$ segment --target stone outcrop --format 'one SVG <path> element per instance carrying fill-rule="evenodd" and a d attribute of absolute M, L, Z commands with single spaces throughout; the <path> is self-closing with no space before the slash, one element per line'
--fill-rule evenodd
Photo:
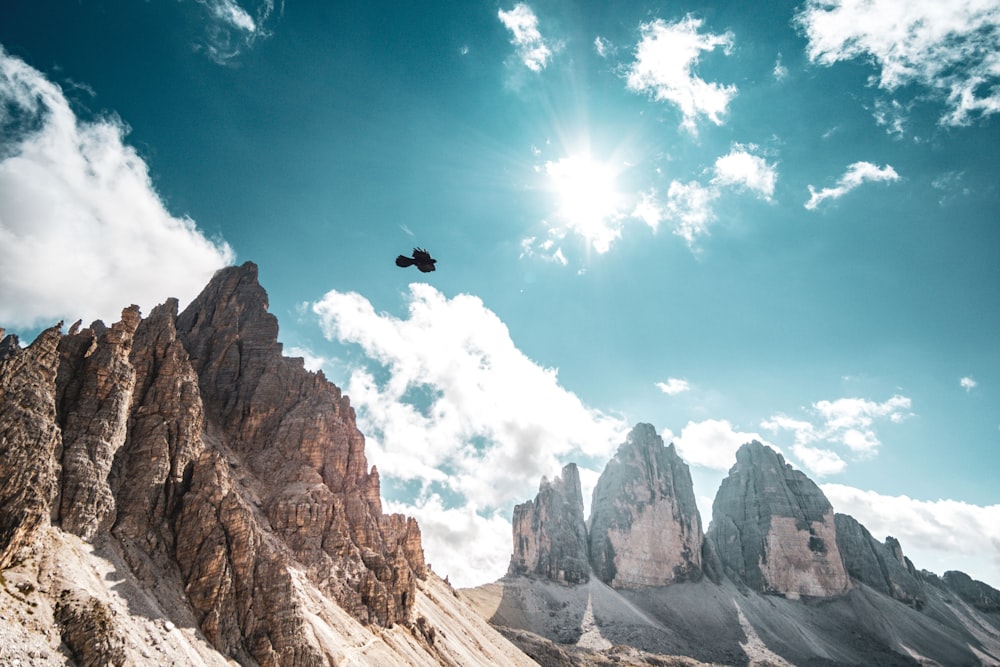
<path fill-rule="evenodd" d="M 0 361 L 0 569 L 7 567 L 21 548 L 31 541 L 37 532 L 48 525 L 53 501 L 57 491 L 59 468 L 57 454 L 61 441 L 56 415 L 55 382 L 58 365 L 59 327 L 53 327 L 41 333 L 28 348 L 21 350 L 14 344 Z M 9 335 L 5 340 L 14 340 Z"/>
<path fill-rule="evenodd" d="M 267 295 L 257 281 L 257 266 L 250 263 L 220 271 L 200 295 L 179 315 L 177 300 L 168 300 L 143 319 L 137 306 L 126 308 L 117 324 L 73 325 L 64 336 L 59 325 L 46 331 L 24 350 L 13 336 L 5 336 L 0 361 L 0 568 L 9 565 L 51 525 L 88 541 L 110 544 L 125 559 L 135 576 L 159 590 L 181 590 L 202 634 L 224 655 L 251 665 L 310 665 L 328 662 L 322 639 L 312 628 L 315 603 L 304 596 L 304 585 L 319 592 L 362 623 L 384 628 L 412 624 L 418 581 L 427 576 L 419 529 L 414 519 L 382 513 L 378 472 L 367 467 L 363 439 L 347 398 L 321 374 L 305 371 L 302 360 L 282 357 L 277 321 L 267 310 Z M 54 615 L 72 652 L 93 653 L 81 630 L 104 618 L 98 605 L 66 601 Z M 97 652 L 103 662 L 118 663 L 117 639 Z"/>
<path fill-rule="evenodd" d="M 899 541 L 890 536 L 882 544 L 873 538 L 869 531 L 851 516 L 837 513 L 835 519 L 837 544 L 845 566 L 850 577 L 917 609 L 921 609 L 925 601 L 922 586 L 909 560 L 904 557 Z"/>
<path fill-rule="evenodd" d="M 601 475 L 594 490 L 589 525 L 589 551 L 591 564 L 597 577 L 614 588 L 633 588 L 647 586 L 663 586 L 672 583 L 699 579 L 702 574 L 701 560 L 703 536 L 700 515 L 697 509 L 689 468 L 678 456 L 673 445 L 666 446 L 651 424 L 638 424 L 629 434 Z"/>
<path fill-rule="evenodd" d="M 782 594 L 789 597 L 808 596 L 824 597 L 843 594 L 851 584 L 838 547 L 834 514 L 831 504 L 816 484 L 786 463 L 782 456 L 769 447 L 755 441 L 741 446 L 736 455 L 737 461 L 721 484 L 713 505 L 713 517 L 707 536 L 714 544 L 727 576 L 758 592 Z"/>
<path fill-rule="evenodd" d="M 551 481 L 543 476 L 536 498 L 514 507 L 513 515 L 513 553 L 509 569 L 510 574 L 539 576 L 553 581 L 574 584 L 587 582 L 589 578 L 589 567 L 587 551 L 587 536 L 579 473 L 576 465 L 571 463 L 562 468 L 562 473 Z"/>
<path fill-rule="evenodd" d="M 966 602 L 981 611 L 993 614 L 1000 613 L 1000 591 L 978 580 L 973 579 L 965 573 L 958 571 L 946 571 L 942 577 L 944 584 Z"/>

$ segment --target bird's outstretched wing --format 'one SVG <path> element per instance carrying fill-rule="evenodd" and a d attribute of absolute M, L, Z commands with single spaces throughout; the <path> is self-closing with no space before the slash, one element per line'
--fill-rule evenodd
<path fill-rule="evenodd" d="M 420 248 L 413 248 L 412 258 L 400 254 L 396 259 L 396 265 L 403 268 L 415 265 L 420 271 L 425 273 L 437 270 L 435 266 L 437 260 L 433 259 L 427 250 Z"/>

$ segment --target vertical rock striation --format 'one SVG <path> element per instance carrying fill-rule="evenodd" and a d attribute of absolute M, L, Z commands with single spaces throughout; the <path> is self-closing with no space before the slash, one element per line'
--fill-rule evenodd
<path fill-rule="evenodd" d="M 786 463 L 779 453 L 755 441 L 744 445 L 737 451 L 737 461 L 723 481 L 713 504 L 713 518 L 706 538 L 712 541 L 727 575 L 759 592 L 782 594 L 792 598 L 801 595 L 824 597 L 841 594 L 849 589 L 849 579 L 839 550 L 832 506 L 816 484 Z"/>
<path fill-rule="evenodd" d="M 616 588 L 633 588 L 645 586 L 661 586 L 680 581 L 695 580 L 701 578 L 702 528 L 688 466 L 679 458 L 673 445 L 666 447 L 651 424 L 638 424 L 630 433 L 600 477 L 594 490 L 589 527 L 589 555 L 594 571 L 601 580 Z"/>
<path fill-rule="evenodd" d="M 0 569 L 8 567 L 20 549 L 33 539 L 38 530 L 48 525 L 53 500 L 57 490 L 59 469 L 56 453 L 60 443 L 60 431 L 56 420 L 55 383 L 59 357 L 60 325 L 42 332 L 28 348 L 21 350 L 12 335 L 4 339 L 7 344 L 0 360 Z"/>
<path fill-rule="evenodd" d="M 574 584 L 589 581 L 589 572 L 587 536 L 579 472 L 575 464 L 571 463 L 563 467 L 561 475 L 550 481 L 543 476 L 536 498 L 514 507 L 513 515 L 513 552 L 508 574 L 540 576 L 556 582 Z"/>
<path fill-rule="evenodd" d="M 837 513 L 835 519 L 837 544 L 850 577 L 917 609 L 923 608 L 925 600 L 921 584 L 908 560 L 904 557 L 898 539 L 887 537 L 885 543 L 878 542 L 867 529 L 850 516 Z"/>
<path fill-rule="evenodd" d="M 201 631 L 222 654 L 248 665 L 312 665 L 330 662 L 328 640 L 311 629 L 317 618 L 303 581 L 363 623 L 387 628 L 411 622 L 419 579 L 427 576 L 419 529 L 414 519 L 382 513 L 378 472 L 368 468 L 362 436 L 347 398 L 321 374 L 305 371 L 302 360 L 282 357 L 276 320 L 267 310 L 267 295 L 257 281 L 257 266 L 250 263 L 222 270 L 181 314 L 172 298 L 142 319 L 137 306 L 124 309 L 121 320 L 109 327 L 98 321 L 82 330 L 77 322 L 65 336 L 55 326 L 22 351 L 13 337 L 5 337 L 0 350 L 0 565 L 7 566 L 50 522 L 90 542 L 110 537 L 136 576 L 154 591 L 181 590 Z M 74 647 L 84 646 L 73 628 L 86 626 L 76 605 L 62 606 L 59 620 Z"/>

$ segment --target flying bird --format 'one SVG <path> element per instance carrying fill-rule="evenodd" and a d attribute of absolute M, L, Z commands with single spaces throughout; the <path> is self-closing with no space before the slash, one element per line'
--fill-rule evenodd
<path fill-rule="evenodd" d="M 403 268 L 415 265 L 422 272 L 430 272 L 435 271 L 435 265 L 437 260 L 433 259 L 427 250 L 420 248 L 414 248 L 411 257 L 400 255 L 396 258 L 396 265 Z"/>

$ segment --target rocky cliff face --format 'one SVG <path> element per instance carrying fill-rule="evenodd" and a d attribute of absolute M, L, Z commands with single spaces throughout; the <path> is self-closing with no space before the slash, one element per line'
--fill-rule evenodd
<path fill-rule="evenodd" d="M 844 593 L 851 585 L 839 550 L 833 509 L 821 490 L 801 472 L 786 464 L 782 456 L 757 441 L 741 446 L 737 453 L 737 461 L 723 481 L 713 504 L 713 519 L 707 536 L 713 543 L 727 575 L 757 591 L 796 597 L 802 595 L 825 597 Z"/>
<path fill-rule="evenodd" d="M 338 635 L 330 627 L 403 628 L 412 663 L 438 663 L 446 648 L 424 616 L 417 617 L 418 591 L 428 585 L 418 524 L 404 516 L 382 514 L 378 472 L 368 468 L 362 438 L 347 398 L 320 374 L 305 371 L 301 360 L 282 357 L 276 318 L 267 312 L 267 296 L 257 281 L 257 266 L 250 263 L 220 271 L 200 296 L 179 315 L 177 301 L 169 300 L 143 319 L 136 306 L 124 309 L 120 323 L 73 327 L 64 335 L 54 326 L 23 350 L 8 336 L 0 357 L 0 568 L 45 562 L 62 532 L 74 535 L 125 565 L 123 576 L 158 612 L 195 623 L 199 633 L 220 655 L 247 665 L 313 665 L 339 661 Z M 65 600 L 51 608 L 50 623 L 61 628 L 64 645 L 83 663 L 120 664 L 131 657 L 116 639 L 111 654 L 94 653 L 85 639 L 96 618 L 114 639 L 112 597 L 101 600 L 66 577 L 26 574 L 25 591 L 50 587 L 48 599 Z"/>
<path fill-rule="evenodd" d="M 874 539 L 867 529 L 850 516 L 837 513 L 835 517 L 837 543 L 849 576 L 916 609 L 921 609 L 925 601 L 922 586 L 912 565 L 904 556 L 898 540 L 889 536 L 883 544 Z"/>
<path fill-rule="evenodd" d="M 713 521 L 703 542 L 688 471 L 671 447 L 664 447 L 651 425 L 639 424 L 609 463 L 594 491 L 588 543 L 594 577 L 576 587 L 550 581 L 551 577 L 524 577 L 539 560 L 539 535 L 546 535 L 556 512 L 538 510 L 539 499 L 519 506 L 515 513 L 515 554 L 508 577 L 467 592 L 483 613 L 543 664 L 599 664 L 589 650 L 608 655 L 625 646 L 648 653 L 631 664 L 676 664 L 692 659 L 714 664 L 922 665 L 927 664 L 1000 665 L 1000 592 L 957 571 L 940 576 L 916 570 L 894 537 L 879 543 L 852 517 L 836 514 L 819 488 L 772 449 L 756 442 L 744 445 L 715 499 Z M 552 497 L 551 483 L 543 481 L 539 497 Z M 558 653 L 545 639 L 559 644 Z"/>
<path fill-rule="evenodd" d="M 514 507 L 513 514 L 513 553 L 508 573 L 515 575 L 523 574 L 540 576 L 553 581 L 574 584 L 589 581 L 589 567 L 587 551 L 587 535 L 578 467 L 571 463 L 564 467 L 561 474 L 551 481 L 543 477 L 536 498 Z"/>
<path fill-rule="evenodd" d="M 678 456 L 673 445 L 666 447 L 651 424 L 639 424 L 632 431 L 603 472 L 594 490 L 589 529 L 589 550 L 591 563 L 598 578 L 616 588 L 666 585 L 675 582 L 698 579 L 701 575 L 702 527 L 688 467 Z"/>

